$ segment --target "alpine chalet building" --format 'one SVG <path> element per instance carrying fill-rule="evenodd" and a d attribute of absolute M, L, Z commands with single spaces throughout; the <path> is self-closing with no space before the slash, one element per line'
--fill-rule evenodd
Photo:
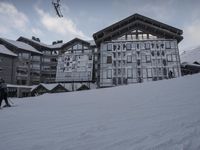
<path fill-rule="evenodd" d="M 77 38 L 74 39 L 66 43 L 62 46 L 62 51 L 60 56 L 58 60 L 58 64 L 57 68 L 56 79 L 57 82 L 63 82 L 67 83 L 81 82 L 79 83 L 85 82 L 89 83 L 94 81 L 93 79 L 94 69 L 93 71 L 94 63 L 94 49 L 91 45 L 90 42 Z"/>
<path fill-rule="evenodd" d="M 99 54 L 99 58 L 98 73 L 97 82 L 100 87 L 108 87 L 126 84 L 134 83 L 138 83 L 148 81 L 152 81 L 159 80 L 181 76 L 180 63 L 178 44 L 183 38 L 182 36 L 183 32 L 182 30 L 176 28 L 157 21 L 138 14 L 135 14 L 106 28 L 94 34 L 93 37 L 97 46 Z"/>

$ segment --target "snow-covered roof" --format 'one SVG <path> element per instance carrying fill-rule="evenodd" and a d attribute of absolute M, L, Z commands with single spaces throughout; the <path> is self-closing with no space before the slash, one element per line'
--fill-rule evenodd
<path fill-rule="evenodd" d="M 7 87 L 20 88 L 27 88 L 31 89 L 33 86 L 20 85 L 7 84 Z"/>
<path fill-rule="evenodd" d="M 91 46 L 96 46 L 96 44 L 94 40 L 90 40 L 87 42 L 89 42 Z"/>
<path fill-rule="evenodd" d="M 55 83 L 49 84 L 40 83 L 39 85 L 33 86 L 32 87 L 31 91 L 32 91 L 37 88 L 37 87 L 41 85 L 47 89 L 47 90 L 51 90 L 55 88 L 55 87 L 59 85 L 59 83 Z M 60 85 L 61 85 L 61 84 L 60 83 Z"/>
<path fill-rule="evenodd" d="M 196 60 L 196 62 L 200 62 L 200 46 L 195 48 L 194 48 L 191 50 L 185 51 L 180 55 L 181 59 L 181 63 L 182 62 L 194 63 Z"/>
<path fill-rule="evenodd" d="M 49 90 L 51 90 L 57 86 L 59 84 L 57 83 L 47 84 L 41 83 L 41 85 L 42 85 Z"/>
<path fill-rule="evenodd" d="M 65 43 L 59 43 L 52 45 L 48 45 L 44 43 L 31 39 L 23 37 L 20 38 L 22 38 L 32 42 L 38 45 L 51 49 L 58 49 L 62 47 Z"/>
<path fill-rule="evenodd" d="M 3 54 L 11 56 L 17 56 L 17 55 L 5 47 L 5 46 L 0 44 L 0 53 Z"/>
<path fill-rule="evenodd" d="M 39 54 L 43 54 L 42 53 L 36 50 L 36 49 L 29 45 L 23 42 L 13 40 L 2 38 L 1 37 L 2 40 L 20 49 L 28 51 Z"/>

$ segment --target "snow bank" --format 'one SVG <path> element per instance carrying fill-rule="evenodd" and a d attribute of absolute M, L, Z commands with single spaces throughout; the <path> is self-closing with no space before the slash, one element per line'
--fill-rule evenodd
<path fill-rule="evenodd" d="M 57 94 L 46 94 L 38 97 L 18 99 L 13 100 L 16 106 L 11 108 L 5 108 L 0 111 L 0 146 L 1 150 L 134 150 L 200 150 L 200 85 L 200 74 L 175 79 L 145 83 L 111 88 L 77 92 L 72 92 Z"/>

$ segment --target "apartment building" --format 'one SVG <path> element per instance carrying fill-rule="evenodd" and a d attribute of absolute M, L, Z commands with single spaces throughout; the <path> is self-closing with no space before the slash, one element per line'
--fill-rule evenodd
<path fill-rule="evenodd" d="M 15 71 L 13 66 L 14 66 L 16 61 L 17 55 L 8 49 L 3 45 L 0 44 L 0 78 L 4 79 L 6 83 L 12 84 L 10 83 L 15 83 Z"/>
<path fill-rule="evenodd" d="M 94 72 L 93 67 L 94 69 L 94 49 L 88 41 L 85 41 L 81 39 L 76 38 L 64 44 L 62 50 L 61 54 L 58 60 L 57 72 L 56 77 L 56 81 L 59 82 L 93 82 L 94 77 L 93 79 Z"/>
<path fill-rule="evenodd" d="M 40 61 L 41 61 L 40 68 L 41 66 L 40 82 L 43 83 L 55 83 L 57 67 L 57 63 L 59 54 L 64 44 L 62 41 L 58 41 L 52 42 L 52 45 L 48 45 L 41 42 L 40 43 L 40 39 L 35 37 L 32 37 L 32 39 L 30 39 L 23 37 L 21 37 L 16 41 L 20 41 L 30 45 L 36 49 L 43 54 Z"/>
<path fill-rule="evenodd" d="M 178 44 L 183 38 L 182 35 L 183 31 L 181 30 L 165 24 L 149 18 L 138 14 L 135 14 L 106 28 L 94 34 L 93 36 L 98 48 L 99 53 L 100 53 L 99 57 L 100 63 L 98 77 L 98 83 L 100 87 L 107 87 L 126 84 L 133 83 L 138 83 L 148 81 L 152 81 L 165 79 L 175 77 L 181 76 L 180 63 Z"/>
<path fill-rule="evenodd" d="M 36 50 L 36 49 L 29 45 L 19 41 L 16 41 L 3 38 L 0 38 L 0 44 L 3 45 L 10 51 L 16 55 L 16 59 L 15 59 L 14 63 L 7 64 L 9 63 L 7 62 L 0 63 L 4 66 L 9 65 L 12 70 L 14 70 L 14 79 L 12 79 L 12 83 L 14 84 L 23 85 L 29 85 L 36 84 L 40 83 L 40 61 L 42 53 Z M 7 69 L 3 71 L 4 74 L 8 74 L 9 76 L 9 72 Z"/>

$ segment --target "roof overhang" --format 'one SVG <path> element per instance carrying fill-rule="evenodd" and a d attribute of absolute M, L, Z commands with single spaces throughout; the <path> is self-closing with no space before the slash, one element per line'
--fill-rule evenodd
<path fill-rule="evenodd" d="M 97 45 L 98 46 L 99 46 L 101 42 L 108 41 L 112 39 L 122 35 L 132 30 L 137 29 L 147 32 L 154 35 L 168 39 L 176 39 L 178 43 L 179 42 L 183 39 L 183 35 L 182 37 L 183 31 L 181 30 L 176 28 L 157 21 L 152 19 L 138 14 L 135 14 L 131 16 L 108 27 L 93 34 L 93 37 Z"/>

